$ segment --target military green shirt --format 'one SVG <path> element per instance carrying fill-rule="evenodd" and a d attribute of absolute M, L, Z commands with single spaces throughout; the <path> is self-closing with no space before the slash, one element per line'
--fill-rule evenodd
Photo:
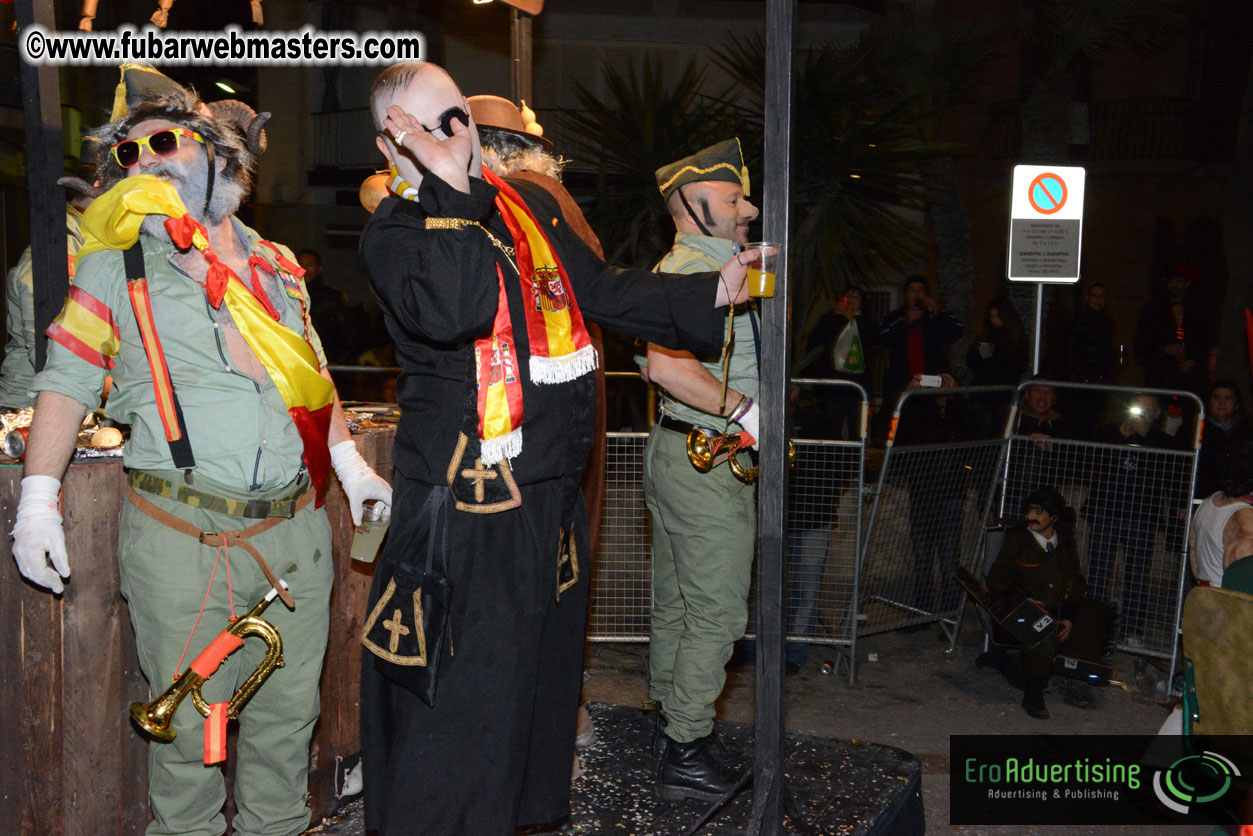
<path fill-rule="evenodd" d="M 302 468 L 303 442 L 272 379 L 260 384 L 232 367 L 226 339 L 214 317 L 203 286 L 173 264 L 174 244 L 144 235 L 143 240 L 145 269 L 155 324 L 184 415 L 196 464 L 195 474 L 217 484 L 249 491 L 269 491 L 290 484 Z M 147 358 L 128 293 L 122 251 L 104 250 L 87 254 L 78 266 L 73 292 L 90 308 L 111 319 L 118 343 L 116 355 L 110 359 L 67 337 L 49 339 L 47 365 L 34 379 L 32 391 L 56 391 L 94 410 L 106 373 L 114 378 L 107 409 L 112 417 L 131 426 L 131 435 L 124 452 L 124 465 L 135 470 L 175 470 L 158 411 Z M 280 323 L 306 336 L 322 367 L 327 365 L 319 339 L 307 320 L 308 296 L 302 280 L 281 268 L 273 251 L 261 244 L 258 234 L 233 218 L 234 227 L 253 255 L 261 257 L 276 273 L 257 270 L 267 296 L 280 315 Z M 279 247 L 284 257 L 294 261 L 290 249 Z M 69 301 L 56 323 L 66 319 Z M 227 316 L 225 301 L 216 316 Z"/>
<path fill-rule="evenodd" d="M 31 248 L 27 247 L 12 270 L 8 274 L 6 282 L 7 311 L 6 316 L 7 337 L 3 362 L 0 366 L 0 407 L 27 407 L 34 403 L 29 391 L 35 374 L 35 326 L 32 257 Z M 80 229 L 82 215 L 76 208 L 66 205 L 67 249 L 70 280 L 73 281 L 75 256 L 83 241 Z"/>
<path fill-rule="evenodd" d="M 734 242 L 721 238 L 678 232 L 672 248 L 662 259 L 654 269 L 659 272 L 686 274 L 700 272 L 717 271 L 737 253 Z M 730 348 L 731 358 L 728 379 L 728 388 L 754 399 L 758 396 L 758 369 L 757 352 L 754 345 L 754 331 L 747 307 L 740 307 L 734 319 L 734 340 Z M 722 431 L 726 419 L 696 409 L 674 398 L 663 391 L 660 407 L 663 414 L 697 426 Z M 704 367 L 717 381 L 722 379 L 721 357 L 716 353 L 698 358 Z M 647 366 L 646 358 L 636 357 L 641 366 Z M 732 423 L 731 431 L 742 429 L 738 423 Z M 731 395 L 730 406 L 735 407 L 735 400 Z"/>

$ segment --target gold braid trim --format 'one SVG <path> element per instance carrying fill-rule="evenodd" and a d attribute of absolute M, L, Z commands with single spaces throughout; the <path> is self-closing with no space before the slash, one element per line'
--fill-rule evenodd
<path fill-rule="evenodd" d="M 460 218 L 429 217 L 425 219 L 425 227 L 427 230 L 438 229 L 446 229 L 459 230 L 469 226 L 476 226 L 480 225 L 476 221 Z"/>
<path fill-rule="evenodd" d="M 515 248 L 504 244 L 490 231 L 479 222 L 461 218 L 427 217 L 425 221 L 425 229 L 430 230 L 459 230 L 472 226 L 481 229 L 495 247 L 505 254 L 509 262 L 517 273 L 518 269 L 515 259 Z"/>

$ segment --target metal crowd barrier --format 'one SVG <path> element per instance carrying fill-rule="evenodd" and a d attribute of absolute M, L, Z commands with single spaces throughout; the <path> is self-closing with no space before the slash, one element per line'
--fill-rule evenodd
<path fill-rule="evenodd" d="M 1170 660 L 1170 680 L 1174 678 L 1187 560 L 1193 488 L 1204 408 L 1192 392 L 1094 385 L 1039 380 L 1021 384 L 1020 395 L 1034 386 L 1050 386 L 1061 398 L 1059 413 L 1064 422 L 1066 401 L 1099 427 L 1095 434 L 1087 427 L 1062 426 L 1065 436 L 1044 441 L 1016 434 L 1018 400 L 1011 411 L 1006 434 L 1008 452 L 1001 477 L 1000 517 L 1012 520 L 1022 518 L 1022 500 L 1039 485 L 1051 485 L 1059 491 L 1076 514 L 1075 539 L 1087 584 L 1087 597 L 1115 602 L 1120 615 L 1116 646 L 1127 652 Z M 1171 400 L 1185 408 L 1171 446 L 1126 445 L 1117 429 L 1130 415 L 1131 400 L 1137 395 L 1155 395 L 1164 408 Z"/>
<path fill-rule="evenodd" d="M 812 396 L 843 405 L 839 412 L 848 416 L 850 441 L 828 436 L 839 436 L 843 427 L 800 427 L 791 440 L 795 454 L 791 470 L 785 559 L 786 571 L 785 633 L 787 641 L 834 648 L 840 654 L 833 661 L 836 667 L 844 666 L 850 684 L 855 676 L 858 586 L 858 548 L 862 535 L 862 499 L 865 488 L 865 460 L 869 407 L 868 392 L 852 381 L 798 378 L 791 381 Z M 756 583 L 750 593 L 749 630 L 755 625 Z"/>
<path fill-rule="evenodd" d="M 904 393 L 895 408 L 879 479 L 872 489 L 873 500 L 864 545 L 860 578 L 859 637 L 937 621 L 953 641 L 965 600 L 952 575 L 958 566 L 976 570 L 1005 447 L 1004 427 L 1016 389 L 1011 386 L 912 389 Z"/>
<path fill-rule="evenodd" d="M 862 539 L 861 497 L 864 491 L 864 469 L 868 404 L 866 392 L 857 384 L 845 381 L 798 379 L 792 382 L 844 400 L 852 417 L 854 440 L 823 438 L 806 431 L 792 440 L 795 451 L 788 523 L 788 600 L 785 626 L 788 641 L 837 647 L 852 682 L 855 660 L 858 545 Z M 594 642 L 647 642 L 651 607 L 651 567 L 650 518 L 643 499 L 642 466 L 646 433 L 607 433 L 606 494 L 599 549 L 593 561 L 587 639 Z M 754 623 L 754 594 L 750 594 L 750 625 Z"/>
<path fill-rule="evenodd" d="M 649 621 L 652 603 L 650 514 L 645 504 L 643 488 L 643 456 L 648 434 L 607 432 L 604 503 L 598 549 L 592 561 L 590 597 L 586 636 L 589 641 L 612 642 L 647 642 L 649 637 Z"/>

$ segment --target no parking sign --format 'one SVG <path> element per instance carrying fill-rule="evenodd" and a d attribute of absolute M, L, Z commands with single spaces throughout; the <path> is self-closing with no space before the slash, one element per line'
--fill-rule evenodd
<path fill-rule="evenodd" d="M 1077 283 L 1079 275 L 1085 169 L 1080 167 L 1017 165 L 1014 169 L 1009 246 L 1008 277 L 1011 281 L 1062 283 Z"/>

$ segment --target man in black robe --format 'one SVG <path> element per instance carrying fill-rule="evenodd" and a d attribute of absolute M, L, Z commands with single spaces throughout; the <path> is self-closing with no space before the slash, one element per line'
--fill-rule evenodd
<path fill-rule="evenodd" d="M 720 346 L 727 302 L 745 300 L 744 267 L 733 258 L 717 273 L 675 276 L 609 268 L 578 239 L 547 192 L 521 180 L 503 181 L 481 169 L 477 135 L 462 93 L 446 72 L 429 63 L 393 65 L 380 76 L 370 94 L 380 149 L 392 165 L 389 197 L 380 203 L 363 234 L 361 251 L 402 367 L 397 393 L 402 415 L 395 442 L 395 502 L 389 539 L 375 577 L 364 632 L 362 727 L 368 825 L 384 836 L 510 836 L 519 825 L 553 822 L 567 815 L 587 594 L 588 531 L 579 483 L 592 441 L 595 354 L 588 350 L 581 318 L 677 349 L 708 350 Z M 425 573 L 446 576 L 453 588 L 446 626 L 415 612 L 411 580 Z M 425 682 L 416 670 L 439 671 L 432 705 L 403 683 Z"/>

